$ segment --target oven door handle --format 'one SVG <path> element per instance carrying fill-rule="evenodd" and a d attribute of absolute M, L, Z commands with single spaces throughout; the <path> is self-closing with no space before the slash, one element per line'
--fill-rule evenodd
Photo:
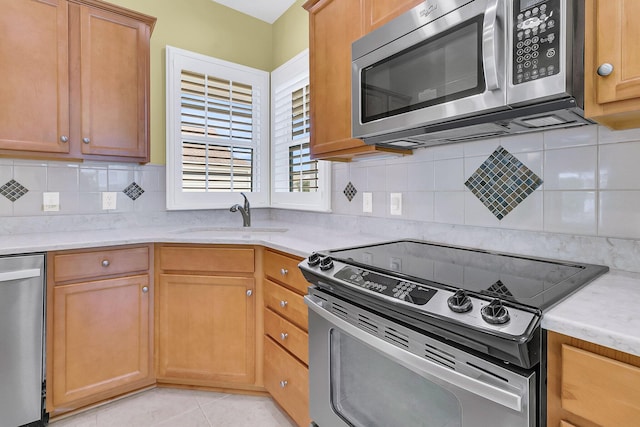
<path fill-rule="evenodd" d="M 482 38 L 483 50 L 483 62 L 485 73 L 486 84 L 488 90 L 492 91 L 500 89 L 499 70 L 498 71 L 499 63 L 499 50 L 497 45 L 499 25 L 497 14 L 499 5 L 502 0 L 491 0 L 487 6 L 484 17 Z"/>
<path fill-rule="evenodd" d="M 312 295 L 306 295 L 304 299 L 310 310 L 323 318 L 337 328 L 377 350 L 389 357 L 406 368 L 424 377 L 432 377 L 463 390 L 467 391 L 506 407 L 519 412 L 522 410 L 522 396 L 451 370 L 399 348 L 375 336 L 356 327 L 326 310 L 323 306 L 324 301 Z"/>

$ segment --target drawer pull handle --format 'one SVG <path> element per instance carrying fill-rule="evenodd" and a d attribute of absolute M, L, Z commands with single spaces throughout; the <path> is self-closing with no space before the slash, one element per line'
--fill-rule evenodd
<path fill-rule="evenodd" d="M 280 334 L 281 340 L 286 340 L 288 337 L 288 333 L 283 332 Z"/>
<path fill-rule="evenodd" d="M 144 286 L 143 288 L 142 286 L 142 292 L 144 293 L 148 293 L 149 289 L 148 286 Z"/>
<path fill-rule="evenodd" d="M 280 271 L 280 272 L 282 276 L 286 276 L 288 274 L 288 270 L 284 268 L 283 267 Z"/>
<path fill-rule="evenodd" d="M 284 380 L 280 381 L 280 384 L 281 388 L 285 388 L 288 384 L 288 381 L 287 380 Z"/>
<path fill-rule="evenodd" d="M 102 261 L 101 264 L 104 267 L 108 267 L 110 265 L 110 261 L 106 259 Z"/>
<path fill-rule="evenodd" d="M 289 303 L 285 300 L 281 300 L 280 303 L 280 307 L 282 308 L 286 308 L 288 304 Z"/>
<path fill-rule="evenodd" d="M 250 289 L 246 291 L 246 295 L 250 297 L 251 295 L 252 297 L 253 291 Z"/>

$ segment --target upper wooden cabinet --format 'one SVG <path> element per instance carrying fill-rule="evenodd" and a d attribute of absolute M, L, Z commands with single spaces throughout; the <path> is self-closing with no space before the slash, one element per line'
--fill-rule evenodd
<path fill-rule="evenodd" d="M 640 127 L 640 57 L 637 44 L 640 39 L 640 28 L 631 17 L 640 16 L 640 2 L 619 0 L 586 0 L 585 19 L 585 115 L 590 118 L 613 129 L 626 129 Z M 607 75 L 599 75 L 598 70 L 603 64 L 610 64 L 613 70 Z M 606 74 L 607 71 L 604 66 L 600 74 Z"/>
<path fill-rule="evenodd" d="M 22 157 L 91 159 L 113 159 L 123 161 L 145 162 L 149 160 L 149 39 L 155 22 L 154 18 L 96 0 L 12 0 L 3 5 L 0 24 L 6 37 L 0 37 L 0 73 L 3 77 L 0 81 L 0 155 Z"/>
<path fill-rule="evenodd" d="M 363 141 L 351 137 L 351 46 L 354 41 L 364 35 L 367 29 L 372 29 L 411 7 L 417 0 L 399 1 L 385 0 L 379 5 L 371 0 L 309 0 L 303 6 L 309 13 L 310 53 L 311 119 L 311 153 L 315 159 L 341 160 L 345 161 L 357 156 L 375 155 L 381 152 L 411 153 L 403 150 L 382 149 L 374 146 L 365 145 Z"/>

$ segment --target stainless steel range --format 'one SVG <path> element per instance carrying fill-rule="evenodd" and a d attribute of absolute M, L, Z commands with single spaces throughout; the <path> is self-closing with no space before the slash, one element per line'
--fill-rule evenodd
<path fill-rule="evenodd" d="M 298 265 L 312 286 L 305 300 L 309 308 L 310 384 L 310 417 L 320 427 L 352 426 L 501 427 L 533 427 L 545 425 L 546 335 L 539 325 L 544 311 L 584 285 L 608 271 L 608 267 L 521 256 L 412 240 L 401 240 L 315 253 Z"/>

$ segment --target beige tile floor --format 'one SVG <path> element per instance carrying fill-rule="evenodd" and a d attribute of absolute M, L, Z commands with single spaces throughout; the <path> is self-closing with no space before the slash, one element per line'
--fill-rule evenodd
<path fill-rule="evenodd" d="M 50 422 L 51 427 L 224 427 L 296 427 L 269 397 L 260 397 L 191 390 L 157 388 L 119 400 L 107 404 L 67 418 Z"/>

